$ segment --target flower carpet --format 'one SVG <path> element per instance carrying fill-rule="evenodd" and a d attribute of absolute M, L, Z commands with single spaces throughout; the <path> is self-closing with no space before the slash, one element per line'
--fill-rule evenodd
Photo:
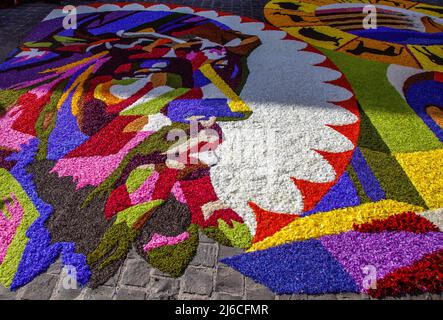
<path fill-rule="evenodd" d="M 361 292 L 377 297 L 443 291 L 443 72 L 443 8 L 406 1 L 337 1 L 327 0 L 283 1 L 273 0 L 264 9 L 268 24 L 223 12 L 172 5 L 127 3 L 77 6 L 76 28 L 64 28 L 65 14 L 62 9 L 53 10 L 0 67 L 0 284 L 14 290 L 30 282 L 60 257 L 81 285 L 96 287 L 108 281 L 117 272 L 132 248 L 153 267 L 172 276 L 181 276 L 197 251 L 200 231 L 222 244 L 242 248 L 246 253 L 223 259 L 224 263 L 279 294 Z M 374 4 L 379 12 L 377 29 L 361 29 L 362 5 Z"/>

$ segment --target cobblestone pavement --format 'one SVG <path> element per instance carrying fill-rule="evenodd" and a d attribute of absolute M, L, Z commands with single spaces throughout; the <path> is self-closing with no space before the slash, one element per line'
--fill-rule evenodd
<path fill-rule="evenodd" d="M 194 299 L 198 300 L 215 299 L 249 299 L 292 300 L 325 299 L 331 300 L 346 299 L 371 299 L 367 296 L 358 294 L 332 294 L 315 296 L 301 295 L 290 295 L 276 296 L 265 287 L 250 280 L 234 270 L 218 263 L 218 259 L 240 253 L 241 250 L 223 246 L 202 235 L 197 254 L 183 276 L 179 278 L 173 278 L 151 267 L 133 251 L 129 255 L 125 263 L 115 276 L 104 285 L 93 290 L 89 288 L 65 289 L 63 285 L 67 278 L 58 261 L 51 266 L 49 270 L 15 292 L 11 292 L 0 285 L 0 299 L 48 299 L 59 300 L 82 299 L 106 300 L 111 299 L 120 300 L 133 299 Z M 0 10 L 0 61 L 4 60 L 9 53 L 21 42 L 28 32 L 44 18 L 56 5 L 49 4 L 38 1 L 34 1 L 16 8 Z M 201 0 L 157 1 L 140 1 L 141 2 L 155 2 L 172 3 L 224 11 L 257 19 L 263 20 L 263 6 L 269 0 Z M 416 299 L 439 300 L 443 299 L 443 295 L 436 295 L 427 294 L 418 296 L 407 296 L 402 299 Z M 86 1 L 63 1 L 62 4 L 77 4 L 87 3 Z M 441 0 L 426 0 L 430 3 L 441 3 Z M 119 2 L 114 0 L 98 0 L 97 2 Z"/>

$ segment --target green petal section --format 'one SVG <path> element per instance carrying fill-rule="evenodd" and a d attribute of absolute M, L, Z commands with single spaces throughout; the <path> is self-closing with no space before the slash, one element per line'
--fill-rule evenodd
<path fill-rule="evenodd" d="M 49 137 L 56 124 L 57 112 L 57 105 L 60 99 L 63 94 L 63 89 L 66 84 L 64 80 L 56 89 L 52 94 L 49 102 L 45 105 L 43 109 L 40 113 L 35 125 L 36 134 L 40 141 L 36 158 L 38 160 L 45 160 L 47 153 L 47 146 Z"/>
<path fill-rule="evenodd" d="M 232 246 L 247 249 L 252 245 L 252 236 L 246 224 L 237 222 L 238 221 L 232 221 L 233 225 L 231 228 L 226 222 L 219 218 L 218 222 L 219 228 L 225 235 L 229 240 L 231 242 Z"/>
<path fill-rule="evenodd" d="M 178 277 L 182 275 L 196 254 L 199 242 L 198 226 L 192 223 L 187 230 L 189 234 L 189 238 L 186 240 L 176 245 L 168 246 L 164 246 L 150 250 L 147 256 L 149 264 L 161 271 L 169 274 L 175 277 Z"/>
<path fill-rule="evenodd" d="M 326 56 L 330 58 L 345 75 L 349 81 L 363 110 L 377 131 L 392 153 L 423 151 L 438 149 L 442 147 L 441 143 L 433 133 L 400 95 L 387 79 L 387 72 L 388 64 L 357 58 L 352 56 L 324 49 L 319 48 Z"/>
<path fill-rule="evenodd" d="M 6 112 L 8 107 L 12 106 L 18 99 L 22 94 L 26 93 L 27 89 L 17 90 L 11 90 L 7 89 L 5 90 L 0 90 L 0 115 L 2 115 Z"/>
<path fill-rule="evenodd" d="M 365 192 L 352 165 L 348 165 L 347 169 L 345 170 L 347 171 L 352 182 L 356 190 L 361 203 L 366 203 L 371 202 L 371 201 Z"/>
<path fill-rule="evenodd" d="M 183 88 L 179 88 L 168 92 L 147 102 L 137 105 L 129 109 L 125 110 L 120 113 L 121 115 L 126 116 L 135 115 L 133 116 L 142 115 L 156 114 L 160 112 L 162 108 L 175 99 L 189 91 L 189 89 Z"/>
<path fill-rule="evenodd" d="M 50 42 L 25 42 L 24 44 L 25 46 L 33 48 L 34 47 L 40 48 L 43 47 L 50 47 L 54 44 Z"/>
<path fill-rule="evenodd" d="M 61 36 L 56 35 L 52 37 L 56 40 L 56 41 L 64 43 L 72 43 L 81 42 L 85 42 L 85 40 L 83 39 L 71 37 Z"/>
<path fill-rule="evenodd" d="M 125 222 L 128 227 L 132 228 L 135 223 L 139 220 L 141 216 L 149 211 L 154 208 L 162 204 L 165 200 L 156 200 L 132 206 L 118 213 L 117 218 L 114 224 L 119 224 Z"/>
<path fill-rule="evenodd" d="M 88 265 L 94 268 L 98 267 L 99 270 L 104 269 L 115 261 L 119 260 L 125 257 L 132 246 L 133 242 L 137 236 L 137 232 L 124 223 L 114 223 L 106 232 L 96 249 L 87 256 Z"/>
<path fill-rule="evenodd" d="M 126 182 L 127 191 L 131 194 L 132 193 L 138 189 L 148 177 L 152 174 L 153 170 L 151 167 L 138 167 L 130 173 Z"/>
<path fill-rule="evenodd" d="M 0 283 L 5 287 L 10 287 L 21 259 L 24 250 L 29 239 L 26 236 L 26 232 L 32 223 L 38 218 L 39 214 L 31 200 L 18 182 L 7 170 L 0 168 L 0 199 L 9 198 L 11 193 L 13 193 L 22 207 L 23 209 L 23 216 L 21 222 L 16 231 L 13 239 L 8 248 L 7 253 L 0 266 Z"/>
<path fill-rule="evenodd" d="M 231 242 L 226 236 L 219 228 L 215 227 L 208 227 L 204 229 L 203 228 L 203 233 L 208 237 L 216 241 L 222 245 L 231 247 L 233 246 Z"/>
<path fill-rule="evenodd" d="M 416 205 L 427 208 L 426 204 L 417 191 L 397 161 L 393 156 L 382 152 L 374 151 L 364 148 L 360 148 L 364 156 L 367 163 L 370 167 L 376 178 L 385 192 L 387 199 L 397 200 L 397 201 Z"/>

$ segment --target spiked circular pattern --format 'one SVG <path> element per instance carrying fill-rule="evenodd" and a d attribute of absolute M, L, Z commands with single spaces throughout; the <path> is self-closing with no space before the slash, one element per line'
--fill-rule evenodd
<path fill-rule="evenodd" d="M 441 48 L 443 44 L 443 7 L 427 4 L 401 0 L 397 1 L 373 0 L 366 1 L 354 0 L 272 0 L 266 4 L 264 11 L 265 17 L 270 23 L 305 41 L 317 46 L 362 58 L 429 70 L 443 71 L 443 52 Z"/>
<path fill-rule="evenodd" d="M 225 244 L 249 248 L 254 235 L 260 240 L 276 227 L 297 218 L 296 214 L 312 209 L 342 175 L 356 145 L 360 122 L 357 104 L 349 84 L 333 63 L 317 50 L 277 29 L 256 21 L 213 11 L 174 6 L 130 4 L 77 6 L 77 29 L 64 29 L 61 24 L 66 14 L 56 9 L 30 34 L 25 43 L 0 66 L 0 101 L 5 108 L 0 119 L 1 167 L 0 189 L 5 205 L 4 216 L 14 218 L 2 220 L 0 282 L 14 289 L 23 285 L 45 270 L 61 254 L 64 264 L 75 267 L 79 283 L 96 286 L 107 281 L 120 266 L 132 244 L 151 265 L 175 276 L 182 274 L 195 253 L 198 242 L 198 229 Z M 267 221 L 271 228 L 266 232 L 261 224 Z M 259 231 L 255 235 L 256 215 L 259 221 Z"/>

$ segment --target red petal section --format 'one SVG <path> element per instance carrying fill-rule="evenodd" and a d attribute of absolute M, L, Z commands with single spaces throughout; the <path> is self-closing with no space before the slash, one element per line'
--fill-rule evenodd
<path fill-rule="evenodd" d="M 21 96 L 20 97 L 15 105 L 21 105 L 20 110 L 20 114 L 14 122 L 12 126 L 13 129 L 20 132 L 34 136 L 36 135 L 35 125 L 43 107 L 48 103 L 52 93 L 52 90 L 46 94 L 40 97 L 32 93 L 26 93 Z"/>
<path fill-rule="evenodd" d="M 106 156 L 118 153 L 137 133 L 131 132 L 124 132 L 124 128 L 133 121 L 139 117 L 136 116 L 129 116 L 125 117 L 117 117 L 110 123 L 78 147 L 66 155 L 66 158 L 96 156 Z"/>
<path fill-rule="evenodd" d="M 300 216 L 293 214 L 285 214 L 277 213 L 265 210 L 261 208 L 253 202 L 248 202 L 256 217 L 257 226 L 256 233 L 254 237 L 253 242 L 254 243 L 258 242 L 272 235 L 291 222 L 298 218 Z"/>
<path fill-rule="evenodd" d="M 443 292 L 443 249 L 436 252 L 425 256 L 411 265 L 411 266 L 400 268 L 389 274 L 383 278 L 377 281 L 377 288 L 368 290 L 368 294 L 375 298 L 379 298 L 387 296 L 397 296 L 410 293 L 415 294 L 428 292 L 431 293 L 439 293 Z"/>
<path fill-rule="evenodd" d="M 303 198 L 304 206 L 304 212 L 312 210 L 315 206 L 327 192 L 335 183 L 335 181 L 326 183 L 319 183 L 296 179 L 292 177 L 292 179 L 302 194 Z"/>
<path fill-rule="evenodd" d="M 213 212 L 211 216 L 206 219 L 203 215 L 202 206 L 208 203 L 217 201 L 218 198 L 214 190 L 209 176 L 205 175 L 197 179 L 180 181 L 180 185 L 185 196 L 188 205 L 192 215 L 192 222 L 199 225 L 204 228 L 211 226 L 218 226 L 218 219 L 224 220 L 228 225 L 232 226 L 232 220 L 243 222 L 240 216 L 231 209 L 220 209 Z"/>
<path fill-rule="evenodd" d="M 121 186 L 113 190 L 110 195 L 106 203 L 105 208 L 105 217 L 108 219 L 112 218 L 116 214 L 121 211 L 131 206 L 131 201 L 127 190 L 125 185 L 121 185 Z"/>
<path fill-rule="evenodd" d="M 413 212 L 407 212 L 391 216 L 386 219 L 380 219 L 374 220 L 368 223 L 358 224 L 354 224 L 353 229 L 356 231 L 369 233 L 385 231 L 407 231 L 417 233 L 424 233 L 432 231 L 439 232 L 439 228 L 437 227 L 425 218 L 418 215 Z"/>

